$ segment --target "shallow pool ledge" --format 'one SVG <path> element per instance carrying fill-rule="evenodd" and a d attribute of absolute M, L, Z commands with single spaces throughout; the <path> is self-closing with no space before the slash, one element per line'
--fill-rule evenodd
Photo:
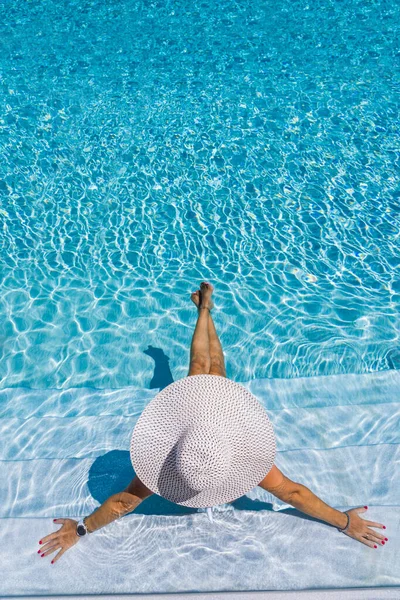
<path fill-rule="evenodd" d="M 296 599 L 305 600 L 309 599 L 316 600 L 396 600 L 400 597 L 400 587 L 387 587 L 379 589 L 373 588 L 356 588 L 340 589 L 312 590 L 281 592 L 272 591 L 252 592 L 190 593 L 175 594 L 103 595 L 75 596 L 40 596 L 40 600 L 81 600 L 198 600 L 292 600 Z M 37 600 L 38 596 L 19 596 L 1 597 L 4 600 Z"/>

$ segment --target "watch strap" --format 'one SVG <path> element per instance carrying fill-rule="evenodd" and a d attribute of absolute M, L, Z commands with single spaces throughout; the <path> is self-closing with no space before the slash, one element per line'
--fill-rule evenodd
<path fill-rule="evenodd" d="M 88 535 L 89 534 L 93 532 L 91 531 L 90 531 L 87 525 L 86 521 L 87 517 L 84 517 L 83 519 L 83 523 L 86 529 Z"/>

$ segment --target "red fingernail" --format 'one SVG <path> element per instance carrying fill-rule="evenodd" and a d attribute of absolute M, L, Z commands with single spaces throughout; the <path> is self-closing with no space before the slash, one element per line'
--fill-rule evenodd
<path fill-rule="evenodd" d="M 365 509 L 368 509 L 368 506 L 364 506 Z"/>
<path fill-rule="evenodd" d="M 40 552 L 42 551 L 38 550 L 38 554 L 40 554 Z"/>
<path fill-rule="evenodd" d="M 386 526 L 383 526 L 383 529 L 386 529 Z"/>
<path fill-rule="evenodd" d="M 376 544 L 375 546 L 374 544 L 374 548 L 377 548 Z"/>
<path fill-rule="evenodd" d="M 39 541 L 39 544 L 42 544 L 42 541 Z"/>
<path fill-rule="evenodd" d="M 57 519 L 53 519 L 53 522 L 57 521 L 55 520 Z"/>
<path fill-rule="evenodd" d="M 385 542 L 384 541 L 381 542 L 384 546 Z"/>
<path fill-rule="evenodd" d="M 52 560 L 51 563 L 52 565 L 54 562 L 54 560 Z"/>
<path fill-rule="evenodd" d="M 386 541 L 388 541 L 388 538 L 385 538 Z"/>
<path fill-rule="evenodd" d="M 43 557 L 45 555 L 43 554 L 40 556 Z"/>

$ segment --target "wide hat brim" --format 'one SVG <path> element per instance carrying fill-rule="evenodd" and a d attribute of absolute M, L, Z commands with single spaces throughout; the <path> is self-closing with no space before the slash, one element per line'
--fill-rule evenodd
<path fill-rule="evenodd" d="M 171 384 L 158 393 L 144 410 L 137 422 L 131 437 L 130 456 L 135 473 L 149 490 L 179 505 L 196 508 L 213 506 L 230 502 L 242 496 L 259 484 L 272 468 L 276 454 L 276 441 L 271 421 L 257 398 L 242 385 L 224 377 L 206 374 L 184 377 Z M 201 428 L 206 432 L 208 427 L 219 427 L 226 436 L 232 449 L 228 476 L 221 482 L 199 492 L 190 488 L 176 470 L 176 452 L 180 439 L 190 427 Z"/>

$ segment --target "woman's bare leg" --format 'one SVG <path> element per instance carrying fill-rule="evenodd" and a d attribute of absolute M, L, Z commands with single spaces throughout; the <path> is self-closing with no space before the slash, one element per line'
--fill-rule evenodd
<path fill-rule="evenodd" d="M 209 349 L 210 359 L 210 365 L 209 374 L 224 376 L 226 377 L 226 372 L 223 352 L 221 344 L 215 328 L 211 313 L 210 311 L 208 322 Z M 191 295 L 192 300 L 199 310 L 202 304 L 202 293 L 200 289 Z M 214 307 L 213 306 L 212 300 L 210 308 Z"/>
<path fill-rule="evenodd" d="M 209 316 L 208 327 L 209 338 L 210 354 L 210 358 L 211 364 L 209 374 L 220 375 L 226 377 L 226 373 L 223 350 L 218 336 L 215 327 L 212 317 L 211 312 Z"/>
<path fill-rule="evenodd" d="M 209 284 L 203 282 L 200 287 L 202 295 L 202 302 L 198 309 L 198 317 L 192 339 L 190 353 L 190 366 L 188 375 L 208 374 L 211 366 L 209 337 L 208 330 L 208 325 L 213 287 Z"/>

